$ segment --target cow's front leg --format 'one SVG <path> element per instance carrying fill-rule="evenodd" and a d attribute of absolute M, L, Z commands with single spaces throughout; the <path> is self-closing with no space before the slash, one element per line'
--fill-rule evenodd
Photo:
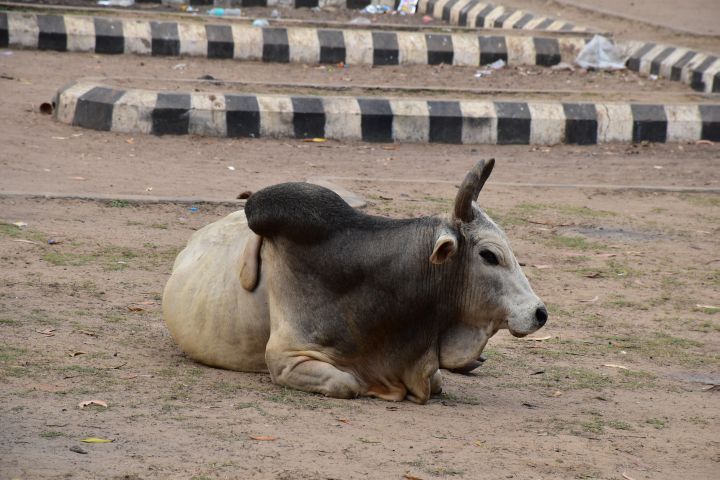
<path fill-rule="evenodd" d="M 361 394 L 361 385 L 353 375 L 338 369 L 330 363 L 304 355 L 292 356 L 285 354 L 276 354 L 266 351 L 266 360 L 273 382 L 282 385 L 304 391 L 322 394 L 329 397 L 340 398 L 355 398 Z"/>

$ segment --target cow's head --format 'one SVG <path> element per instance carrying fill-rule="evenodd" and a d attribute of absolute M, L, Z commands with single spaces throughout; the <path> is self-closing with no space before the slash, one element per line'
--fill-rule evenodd
<path fill-rule="evenodd" d="M 463 321 L 485 327 L 506 328 L 515 336 L 524 336 L 538 330 L 546 323 L 548 316 L 546 307 L 533 291 L 511 249 L 506 235 L 484 211 L 475 202 L 494 165 L 494 159 L 487 161 L 482 160 L 468 173 L 457 194 L 450 224 L 438 234 L 430 261 L 436 264 L 451 262 L 462 263 L 463 267 L 459 269 L 462 273 L 460 298 Z"/>

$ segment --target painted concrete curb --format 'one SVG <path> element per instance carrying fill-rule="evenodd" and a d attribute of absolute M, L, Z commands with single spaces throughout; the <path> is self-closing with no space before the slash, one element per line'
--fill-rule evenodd
<path fill-rule="evenodd" d="M 656 75 L 676 81 L 680 81 L 689 85 L 695 90 L 710 93 L 720 93 L 720 57 L 711 54 L 703 53 L 684 48 L 644 42 L 626 42 L 625 47 L 630 56 L 626 63 L 628 69 L 650 75 Z"/>
<path fill-rule="evenodd" d="M 33 48 L 45 50 L 117 54 L 128 53 L 159 56 L 177 56 L 181 55 L 268 62 L 317 64 L 321 63 L 357 65 L 442 64 L 472 66 L 486 65 L 502 58 L 507 64 L 551 66 L 564 61 L 570 63 L 589 39 L 581 36 L 563 36 L 559 38 L 519 35 L 479 35 L 475 33 L 425 33 L 421 32 L 323 29 L 304 27 L 275 27 L 259 28 L 244 24 L 202 24 L 195 22 L 156 21 L 67 15 L 40 15 L 12 12 L 0 12 L 0 47 Z"/>
<path fill-rule="evenodd" d="M 204 92 L 170 93 L 136 89 L 123 90 L 95 82 L 82 81 L 60 89 L 55 98 L 55 117 L 58 121 L 85 128 L 115 132 L 182 135 L 187 134 L 222 137 L 257 137 L 322 138 L 376 142 L 476 144 L 591 144 L 613 142 L 662 142 L 706 140 L 720 141 L 720 104 L 678 104 L 658 105 L 619 103 L 516 102 L 469 100 L 456 101 L 401 98 L 228 94 Z"/>
<path fill-rule="evenodd" d="M 533 30 L 563 31 L 570 32 L 590 32 L 588 27 L 575 25 L 569 22 L 539 15 L 529 12 L 477 0 L 418 0 L 418 12 L 431 15 L 453 25 L 482 28 L 495 28 Z"/>

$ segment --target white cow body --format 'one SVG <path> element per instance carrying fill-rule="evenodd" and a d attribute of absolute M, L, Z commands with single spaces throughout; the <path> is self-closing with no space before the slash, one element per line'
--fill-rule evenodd
<path fill-rule="evenodd" d="M 163 298 L 163 311 L 166 323 L 173 337 L 180 347 L 192 358 L 208 365 L 239 371 L 267 371 L 265 360 L 265 347 L 270 334 L 270 329 L 265 282 L 261 281 L 252 293 L 241 287 L 240 279 L 241 258 L 247 242 L 254 234 L 248 227 L 244 211 L 237 211 L 195 232 L 174 263 L 172 274 L 165 288 Z"/>

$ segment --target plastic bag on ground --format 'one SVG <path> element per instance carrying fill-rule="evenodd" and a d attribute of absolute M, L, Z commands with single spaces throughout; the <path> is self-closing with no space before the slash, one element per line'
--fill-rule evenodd
<path fill-rule="evenodd" d="M 580 52 L 574 62 L 579 66 L 586 69 L 607 70 L 625 69 L 625 58 L 615 44 L 607 38 L 599 35 L 595 35 Z"/>

